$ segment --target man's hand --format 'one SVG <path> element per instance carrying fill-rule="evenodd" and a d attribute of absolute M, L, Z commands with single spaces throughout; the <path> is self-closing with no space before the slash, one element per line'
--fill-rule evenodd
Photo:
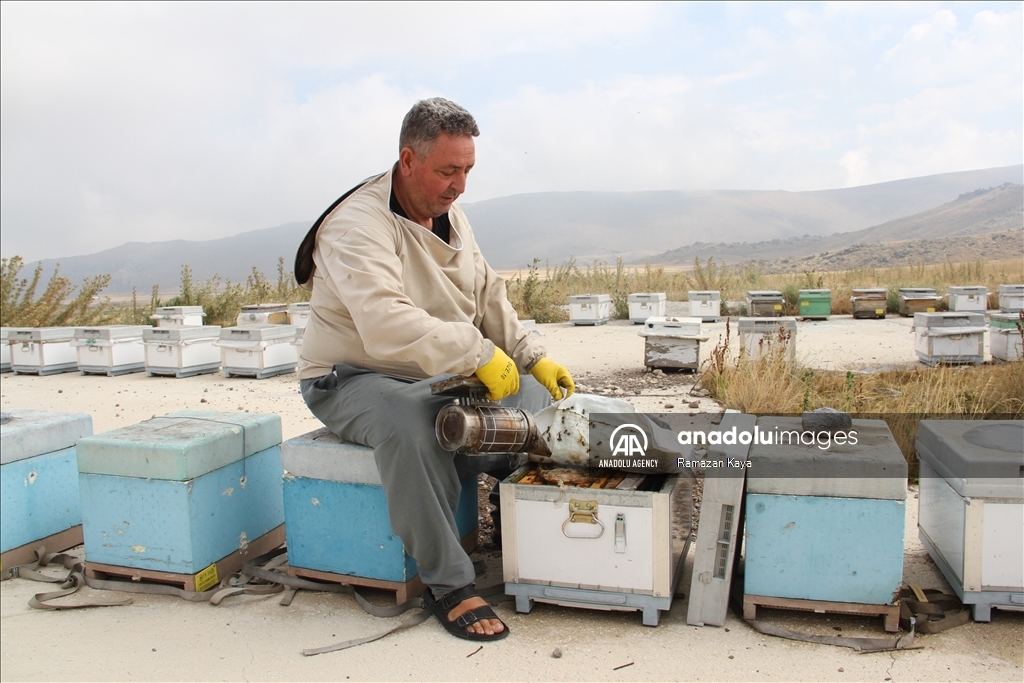
<path fill-rule="evenodd" d="M 575 384 L 568 370 L 559 364 L 543 356 L 529 371 L 537 381 L 549 390 L 554 400 L 558 401 L 573 394 L 575 390 Z M 564 389 L 564 397 L 562 394 Z"/>
<path fill-rule="evenodd" d="M 487 387 L 489 391 L 486 396 L 488 400 L 497 401 L 519 392 L 519 375 L 515 364 L 509 356 L 499 348 L 495 347 L 495 351 L 492 359 L 479 368 L 475 374 Z"/>

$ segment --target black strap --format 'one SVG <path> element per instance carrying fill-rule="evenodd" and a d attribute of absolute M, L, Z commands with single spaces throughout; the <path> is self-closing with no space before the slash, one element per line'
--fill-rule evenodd
<path fill-rule="evenodd" d="M 316 239 L 319 228 L 327 217 L 345 200 L 359 189 L 369 182 L 382 176 L 382 174 L 365 180 L 349 190 L 331 204 L 315 222 L 306 234 L 297 251 L 294 264 L 294 273 L 296 281 L 300 286 L 310 287 L 312 278 L 315 268 L 313 257 L 316 245 Z"/>

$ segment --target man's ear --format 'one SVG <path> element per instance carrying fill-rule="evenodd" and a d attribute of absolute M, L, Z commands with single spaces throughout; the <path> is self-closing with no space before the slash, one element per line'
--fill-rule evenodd
<path fill-rule="evenodd" d="M 402 176 L 406 177 L 411 176 L 413 165 L 417 159 L 414 151 L 409 147 L 405 147 L 400 150 L 399 159 L 399 169 Z"/>

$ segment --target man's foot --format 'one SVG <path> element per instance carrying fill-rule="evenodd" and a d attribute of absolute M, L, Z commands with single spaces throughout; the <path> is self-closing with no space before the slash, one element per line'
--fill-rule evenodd
<path fill-rule="evenodd" d="M 435 599 L 429 589 L 423 595 L 424 603 L 448 632 L 457 637 L 469 640 L 497 640 L 506 637 L 509 633 L 507 626 L 503 624 L 491 608 L 476 592 L 474 586 L 471 584 Z"/>

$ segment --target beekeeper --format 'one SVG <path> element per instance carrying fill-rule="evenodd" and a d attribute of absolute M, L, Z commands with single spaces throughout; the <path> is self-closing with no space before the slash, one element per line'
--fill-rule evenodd
<path fill-rule="evenodd" d="M 474 567 L 460 541 L 455 519 L 462 480 L 478 472 L 509 467 L 509 458 L 453 455 L 439 447 L 434 432 L 435 416 L 449 398 L 431 396 L 429 385 L 443 375 L 475 375 L 487 386 L 489 399 L 535 411 L 575 390 L 568 370 L 545 356 L 545 348 L 520 324 L 506 294 L 505 283 L 484 260 L 466 216 L 456 202 L 475 163 L 476 122 L 466 109 L 441 97 L 418 101 L 403 119 L 398 160 L 390 170 L 363 182 L 332 205 L 310 230 L 296 258 L 296 279 L 312 290 L 310 319 L 304 333 L 299 369 L 302 396 L 313 414 L 343 440 L 372 447 L 387 500 L 391 525 L 418 564 L 427 603 L 444 627 L 458 637 L 488 641 L 508 636 L 508 629 L 473 589 Z"/>

